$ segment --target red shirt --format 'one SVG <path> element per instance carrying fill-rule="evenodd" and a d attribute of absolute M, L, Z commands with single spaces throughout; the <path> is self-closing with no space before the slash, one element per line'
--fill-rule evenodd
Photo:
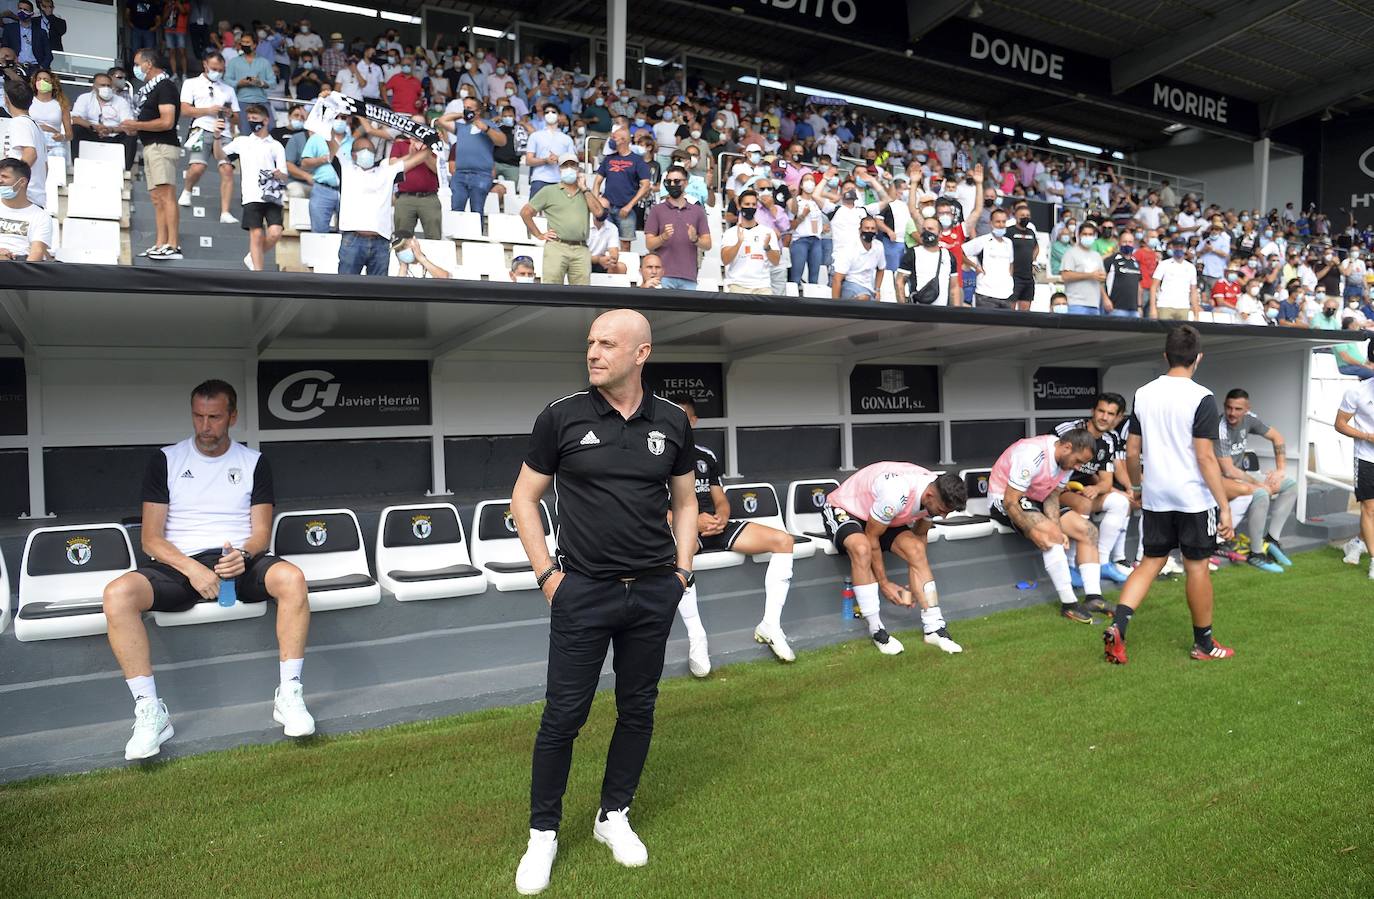
<path fill-rule="evenodd" d="M 950 252 L 956 273 L 959 279 L 960 289 L 963 289 L 962 276 L 964 256 L 962 250 L 962 246 L 966 239 L 964 228 L 962 222 L 942 231 L 940 235 L 940 246 Z"/>
<path fill-rule="evenodd" d="M 1223 278 L 1216 281 L 1211 292 L 1211 302 L 1214 307 L 1219 306 L 1234 309 L 1241 291 L 1241 286 L 1239 281 L 1232 282 Z"/>
<path fill-rule="evenodd" d="M 1151 248 L 1144 246 L 1137 246 L 1133 256 L 1139 265 L 1141 273 L 1141 284 L 1144 289 L 1151 290 L 1153 285 L 1153 274 L 1159 262 L 1159 255 Z"/>
<path fill-rule="evenodd" d="M 397 182 L 396 189 L 397 193 L 436 193 L 439 185 L 437 173 L 422 162 L 411 169 Z M 406 157 L 411 153 L 409 140 L 401 139 L 393 142 L 390 157 L 394 159 Z"/>
<path fill-rule="evenodd" d="M 424 109 L 422 101 L 423 87 L 419 80 L 410 75 L 398 73 L 385 83 L 385 88 L 392 92 L 391 101 L 391 110 L 408 115 L 412 115 Z"/>

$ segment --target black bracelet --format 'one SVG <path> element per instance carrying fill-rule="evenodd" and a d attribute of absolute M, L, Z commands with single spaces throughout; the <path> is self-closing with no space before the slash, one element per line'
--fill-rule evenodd
<path fill-rule="evenodd" d="M 553 564 L 536 578 L 538 588 L 542 588 L 545 583 L 553 574 L 559 570 L 557 564 Z"/>

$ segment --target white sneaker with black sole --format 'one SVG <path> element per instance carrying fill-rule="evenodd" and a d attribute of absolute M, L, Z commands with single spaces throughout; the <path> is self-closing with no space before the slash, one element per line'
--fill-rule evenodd
<path fill-rule="evenodd" d="M 690 672 L 694 677 L 703 678 L 707 676 L 711 670 L 707 639 L 706 635 L 703 633 L 698 636 L 689 635 L 689 648 L 688 659 Z"/>
<path fill-rule="evenodd" d="M 287 737 L 302 737 L 314 734 L 316 726 L 313 718 L 306 708 L 303 698 L 303 689 L 300 682 L 293 680 L 287 684 L 279 686 L 274 697 L 273 720 L 284 726 L 284 732 Z"/>
<path fill-rule="evenodd" d="M 896 638 L 889 635 L 884 627 L 871 635 L 871 637 L 875 645 L 882 654 L 889 655 L 895 655 L 900 654 L 904 651 L 904 647 Z"/>
<path fill-rule="evenodd" d="M 646 865 L 648 860 L 647 849 L 631 827 L 628 820 L 628 809 L 605 812 L 605 821 L 600 812 L 596 815 L 593 832 L 594 839 L 610 848 L 616 862 L 627 867 L 638 867 Z"/>
<path fill-rule="evenodd" d="M 135 722 L 133 726 L 133 733 L 126 745 L 125 754 L 126 760 L 136 760 L 148 758 L 159 754 L 161 745 L 173 736 L 174 732 L 165 702 L 144 698 L 137 701 L 135 705 Z"/>
<path fill-rule="evenodd" d="M 161 254 L 167 248 L 163 245 L 154 245 L 137 254 L 139 257 L 146 258 L 151 258 Z"/>
<path fill-rule="evenodd" d="M 1365 550 L 1365 546 L 1361 538 L 1357 537 L 1352 537 L 1344 546 L 1344 552 L 1343 561 L 1345 564 L 1358 565 Z"/>
<path fill-rule="evenodd" d="M 946 628 L 942 627 L 935 632 L 924 634 L 924 643 L 936 646 L 947 653 L 954 654 L 962 652 L 962 648 L 960 644 L 952 640 Z"/>
<path fill-rule="evenodd" d="M 757 643 L 767 645 L 773 653 L 781 662 L 794 662 L 796 657 L 787 640 L 786 636 L 780 627 L 774 627 L 762 622 L 754 630 L 754 638 Z"/>
<path fill-rule="evenodd" d="M 558 851 L 557 831 L 531 829 L 527 849 L 518 866 L 515 880 L 517 892 L 522 895 L 537 895 L 549 886 L 551 875 L 551 868 Z"/>

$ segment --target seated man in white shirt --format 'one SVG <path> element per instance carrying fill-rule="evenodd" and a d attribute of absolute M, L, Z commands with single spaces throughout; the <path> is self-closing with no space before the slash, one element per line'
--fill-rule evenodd
<path fill-rule="evenodd" d="M 588 251 L 591 258 L 591 273 L 625 274 L 627 269 L 624 263 L 619 260 L 620 246 L 619 231 L 617 225 L 610 220 L 608 209 L 593 222 L 588 242 Z"/>
<path fill-rule="evenodd" d="M 860 221 L 859 231 L 860 247 L 845 254 L 837 254 L 834 260 L 835 268 L 832 278 L 832 299 L 872 300 L 877 299 L 886 267 L 886 256 L 882 244 L 877 241 L 877 219 L 872 216 L 867 216 Z"/>
<path fill-rule="evenodd" d="M 29 201 L 27 189 L 31 176 L 31 167 L 21 160 L 6 158 L 0 160 L 0 260 L 44 261 L 47 257 L 48 248 L 52 241 L 52 219 L 45 210 Z"/>
<path fill-rule="evenodd" d="M 124 168 L 127 172 L 132 165 L 136 149 L 136 142 L 133 136 L 125 134 L 119 130 L 119 123 L 134 117 L 126 98 L 115 93 L 111 76 L 105 73 L 94 75 L 91 90 L 77 98 L 71 109 L 74 144 L 74 155 L 79 158 L 81 144 L 94 142 L 118 144 L 124 148 Z"/>

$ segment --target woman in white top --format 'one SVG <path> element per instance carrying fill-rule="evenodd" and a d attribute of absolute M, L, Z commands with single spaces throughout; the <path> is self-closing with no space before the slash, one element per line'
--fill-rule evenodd
<path fill-rule="evenodd" d="M 31 83 L 35 96 L 30 106 L 29 114 L 42 130 L 47 141 L 47 155 L 65 157 L 72 138 L 71 105 L 64 93 L 59 80 L 49 69 L 39 69 L 33 74 Z"/>
<path fill-rule="evenodd" d="M 820 284 L 820 269 L 823 258 L 822 236 L 829 230 L 829 220 L 822 208 L 822 201 L 816 195 L 816 176 L 809 172 L 800 179 L 798 193 L 789 198 L 787 206 L 793 224 L 792 239 L 790 247 L 791 267 L 791 280 L 799 285 L 803 282 L 803 271 L 806 283 Z"/>

